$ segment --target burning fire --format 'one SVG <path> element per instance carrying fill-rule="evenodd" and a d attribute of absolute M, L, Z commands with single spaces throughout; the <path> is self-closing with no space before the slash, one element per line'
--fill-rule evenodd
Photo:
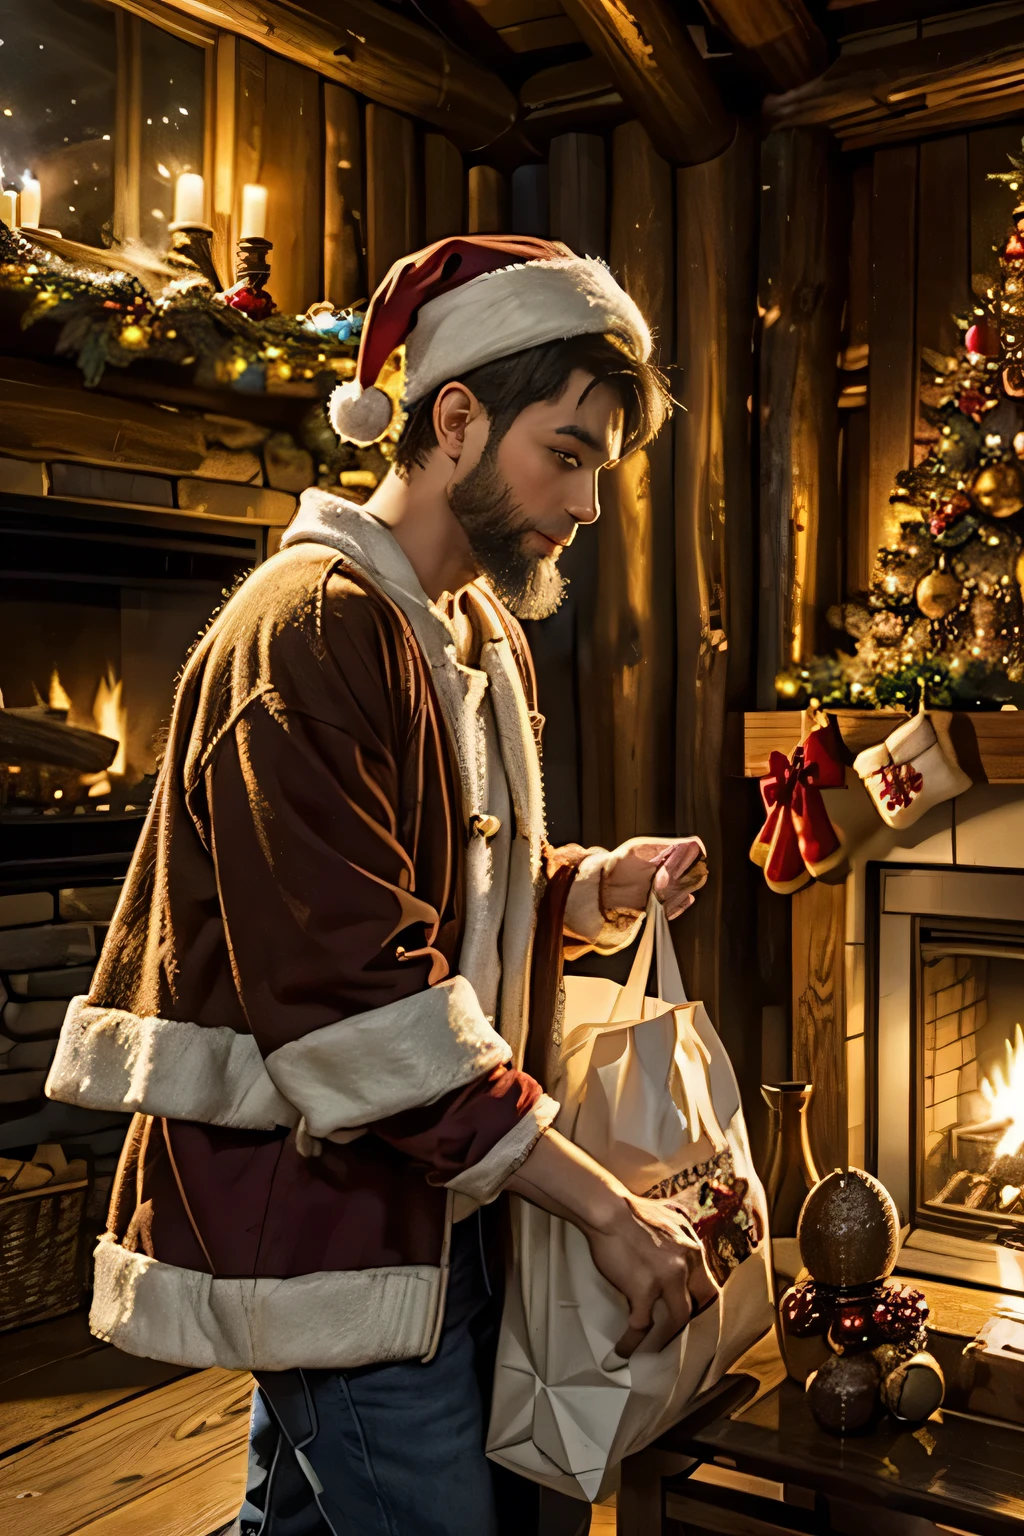
<path fill-rule="evenodd" d="M 1008 1038 L 1005 1042 L 1005 1063 L 994 1067 L 989 1078 L 982 1077 L 978 1085 L 990 1111 L 988 1125 L 994 1127 L 1005 1123 L 1007 1127 L 994 1152 L 994 1158 L 1015 1154 L 1024 1142 L 1024 1032 L 1019 1022 L 1016 1026 L 1013 1045 Z"/>
<path fill-rule="evenodd" d="M 89 786 L 89 799 L 97 798 L 111 793 L 111 778 L 124 777 L 127 771 L 127 712 L 123 699 L 123 680 L 116 677 L 112 668 L 108 668 L 107 674 L 98 681 L 90 716 L 77 711 L 60 678 L 58 670 L 54 669 L 49 684 L 48 702 L 50 709 L 67 711 L 69 724 L 96 731 L 100 734 L 118 742 L 118 751 L 109 768 L 99 773 L 82 775 L 82 783 Z"/>

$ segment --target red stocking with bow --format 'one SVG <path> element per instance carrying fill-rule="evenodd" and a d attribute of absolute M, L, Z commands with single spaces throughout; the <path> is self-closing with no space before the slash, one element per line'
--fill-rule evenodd
<path fill-rule="evenodd" d="M 791 760 L 775 750 L 769 755 L 769 773 L 759 781 L 767 818 L 750 851 L 751 860 L 763 868 L 767 885 L 780 894 L 791 894 L 842 862 L 845 855 L 843 839 L 830 820 L 820 791 L 845 785 L 845 767 L 835 725 L 831 722 L 816 729 L 795 749 Z"/>

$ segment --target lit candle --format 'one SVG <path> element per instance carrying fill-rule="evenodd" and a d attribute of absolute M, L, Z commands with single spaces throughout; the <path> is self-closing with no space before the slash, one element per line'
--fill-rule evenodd
<path fill-rule="evenodd" d="M 36 228 L 40 225 L 41 215 L 41 186 L 39 180 L 26 175 L 23 179 L 23 185 L 20 201 L 20 223 L 22 227 Z"/>
<path fill-rule="evenodd" d="M 17 193 L 13 190 L 5 190 L 0 193 L 0 218 L 7 227 L 12 230 L 17 227 L 18 209 L 18 202 Z"/>
<path fill-rule="evenodd" d="M 266 186 L 246 183 L 243 187 L 240 238 L 255 237 L 262 239 L 265 235 L 268 193 Z"/>
<path fill-rule="evenodd" d="M 204 224 L 205 192 L 203 177 L 199 174 L 186 172 L 178 176 L 175 187 L 174 210 L 173 218 L 175 223 L 186 224 Z"/>

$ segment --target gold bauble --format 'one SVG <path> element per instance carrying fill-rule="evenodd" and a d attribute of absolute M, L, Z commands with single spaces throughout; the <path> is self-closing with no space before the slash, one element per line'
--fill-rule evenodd
<path fill-rule="evenodd" d="M 921 579 L 917 586 L 915 596 L 918 607 L 929 619 L 940 619 L 953 612 L 958 606 L 962 597 L 962 583 L 953 575 L 944 571 L 934 571 Z"/>
<path fill-rule="evenodd" d="M 1015 578 L 1018 585 L 1024 594 L 1024 550 L 1017 559 L 1015 570 Z"/>
<path fill-rule="evenodd" d="M 1005 518 L 1013 515 L 1024 506 L 1024 485 L 1019 471 L 1015 464 L 1000 462 L 982 468 L 975 477 L 969 489 L 971 498 L 981 511 L 994 518 Z"/>

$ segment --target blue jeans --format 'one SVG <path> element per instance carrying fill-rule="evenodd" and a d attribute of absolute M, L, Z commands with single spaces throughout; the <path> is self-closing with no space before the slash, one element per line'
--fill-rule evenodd
<path fill-rule="evenodd" d="M 439 1350 L 428 1365 L 413 1361 L 341 1371 L 311 1370 L 257 1373 L 251 1421 L 247 1493 L 239 1521 L 243 1536 L 501 1536 L 501 1530 L 537 1531 L 541 1499 L 537 1488 L 488 1463 L 483 1450 L 499 1310 L 487 1274 L 501 1271 L 485 1259 L 485 1219 L 475 1215 L 454 1228 L 445 1321 Z M 588 1508 L 545 1492 L 544 1501 L 555 1519 L 544 1526 L 571 1535 L 589 1528 Z"/>

